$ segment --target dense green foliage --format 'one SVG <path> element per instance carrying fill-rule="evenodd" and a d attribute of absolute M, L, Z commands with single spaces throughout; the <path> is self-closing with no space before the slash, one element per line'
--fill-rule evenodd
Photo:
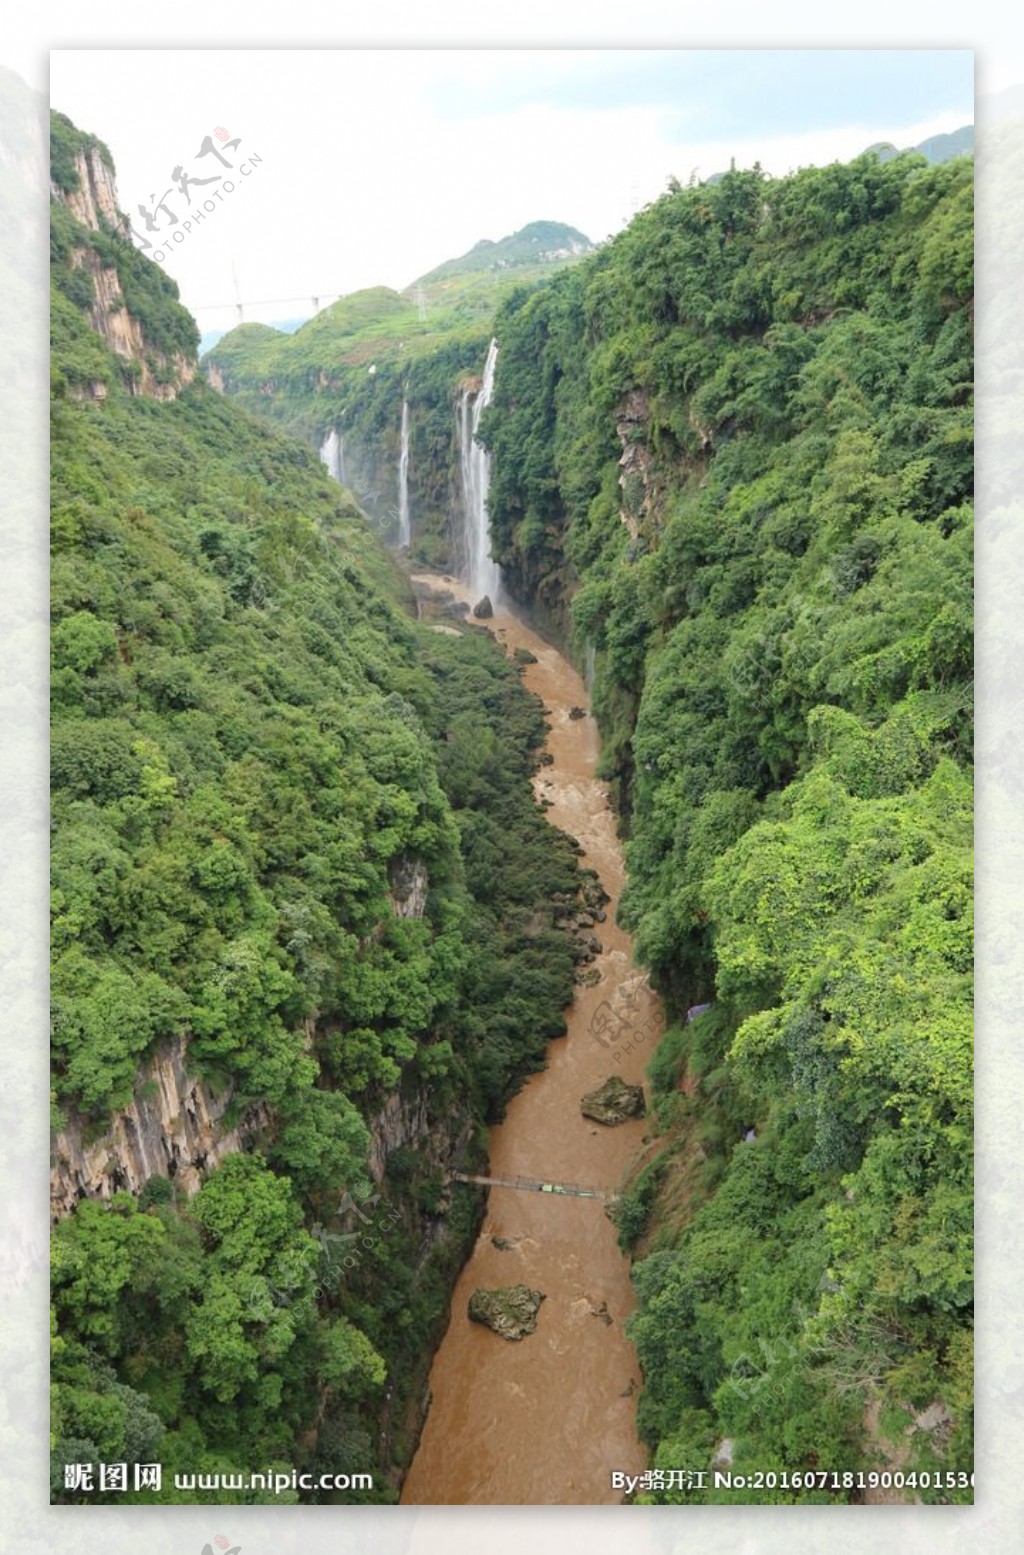
<path fill-rule="evenodd" d="M 496 394 L 481 430 L 494 455 L 490 508 L 500 558 L 517 591 L 553 611 L 596 656 L 595 707 L 629 831 L 629 884 L 620 910 L 676 1019 L 653 1068 L 666 1152 L 619 1206 L 622 1240 L 640 1249 L 634 1333 L 646 1377 L 639 1422 L 660 1467 L 709 1463 L 716 1441 L 734 1442 L 733 1467 L 860 1466 L 902 1452 L 905 1467 L 970 1469 L 971 1186 L 970 803 L 972 164 L 868 157 L 771 182 L 756 170 L 667 193 L 594 257 L 501 309 Z M 685 1027 L 682 1014 L 700 998 L 714 1011 Z"/>
<path fill-rule="evenodd" d="M 551 896 L 576 889 L 576 852 L 535 806 L 529 780 L 544 734 L 542 710 L 493 641 L 477 630 L 441 635 L 410 620 L 404 582 L 353 501 L 308 454 L 197 383 L 170 403 L 128 392 L 118 365 L 82 317 L 90 299 L 73 294 L 65 240 L 80 238 L 62 205 L 54 205 L 52 678 L 54 1083 L 58 1120 L 95 1137 L 136 1092 L 140 1068 L 174 1041 L 186 1042 L 189 1069 L 232 1097 L 228 1122 L 261 1105 L 258 1148 L 212 1170 L 191 1202 L 165 1179 L 151 1178 L 141 1197 L 82 1203 L 54 1233 L 54 1465 L 78 1461 L 163 1462 L 165 1499 L 219 1499 L 208 1491 L 175 1493 L 171 1473 L 291 1466 L 378 1473 L 377 1499 L 390 1493 L 381 1477 L 404 1458 L 429 1358 L 478 1209 L 472 1189 L 446 1189 L 446 1165 L 479 1147 L 479 1132 L 563 1027 L 574 967 L 565 933 L 553 926 Z M 430 1149 L 391 1151 L 378 1205 L 365 1209 L 373 1121 L 397 1095 L 426 1116 Z M 158 335 L 169 293 L 140 256 L 139 326 Z M 80 382 L 107 384 L 102 401 L 69 393 Z"/>

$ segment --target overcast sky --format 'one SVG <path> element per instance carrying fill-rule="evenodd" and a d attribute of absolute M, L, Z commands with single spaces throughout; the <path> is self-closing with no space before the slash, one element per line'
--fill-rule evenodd
<path fill-rule="evenodd" d="M 150 51 L 63 50 L 51 55 L 51 104 L 106 141 L 117 165 L 121 206 L 133 214 L 171 190 L 167 204 L 184 222 L 188 211 L 171 173 L 234 181 L 230 195 L 218 183 L 188 191 L 194 199 L 222 192 L 215 210 L 167 251 L 166 266 L 204 330 L 231 325 L 236 295 L 246 303 L 245 318 L 275 320 L 308 313 L 310 296 L 333 296 L 380 283 L 399 288 L 483 237 L 498 239 L 534 219 L 564 220 L 600 242 L 663 190 L 670 174 L 684 181 L 758 160 L 772 173 L 853 156 L 878 139 L 905 145 L 973 121 L 973 60 L 967 51 L 609 51 L 582 50 Z M 256 154 L 245 179 L 199 149 L 218 128 L 240 144 L 221 153 L 232 164 Z M 171 232 L 168 216 L 156 212 L 157 233 Z"/>

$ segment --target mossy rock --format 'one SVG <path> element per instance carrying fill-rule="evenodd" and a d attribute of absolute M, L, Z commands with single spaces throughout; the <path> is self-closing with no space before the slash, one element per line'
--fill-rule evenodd
<path fill-rule="evenodd" d="M 643 1117 L 645 1113 L 645 1101 L 642 1087 L 629 1084 L 616 1075 L 607 1079 L 598 1089 L 583 1096 L 579 1105 L 583 1116 L 610 1126 L 620 1124 L 635 1118 Z"/>
<path fill-rule="evenodd" d="M 532 1290 L 522 1284 L 491 1290 L 479 1289 L 473 1292 L 468 1305 L 469 1320 L 486 1325 L 502 1337 L 511 1341 L 520 1341 L 536 1329 L 540 1304 L 546 1298 L 542 1292 Z"/>

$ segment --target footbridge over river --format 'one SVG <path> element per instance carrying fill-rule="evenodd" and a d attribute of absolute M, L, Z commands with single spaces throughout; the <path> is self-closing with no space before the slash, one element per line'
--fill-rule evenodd
<path fill-rule="evenodd" d="M 545 1193 L 553 1195 L 600 1200 L 612 1202 L 618 1197 L 616 1189 L 568 1183 L 557 1183 L 518 1176 L 511 1177 L 472 1175 L 452 1170 L 450 1180 L 471 1184 L 492 1187 L 502 1187 L 522 1191 Z"/>

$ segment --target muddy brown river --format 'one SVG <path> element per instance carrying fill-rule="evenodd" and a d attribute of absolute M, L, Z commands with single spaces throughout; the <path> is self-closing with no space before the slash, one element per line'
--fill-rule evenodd
<path fill-rule="evenodd" d="M 596 1504 L 622 1501 L 609 1482 L 613 1468 L 637 1474 L 646 1464 L 635 1426 L 635 1394 L 641 1374 L 623 1325 L 633 1306 L 628 1264 L 601 1201 L 492 1187 L 480 1236 L 454 1290 L 450 1324 L 433 1362 L 429 1383 L 432 1399 L 419 1447 L 403 1485 L 402 1504 Z M 582 678 L 561 654 L 500 606 L 488 626 L 508 651 L 526 647 L 538 660 L 525 668 L 525 682 L 545 703 L 551 728 L 546 746 L 554 762 L 539 769 L 533 783 L 551 822 L 577 837 L 609 896 L 606 921 L 595 928 L 604 948 L 594 963 L 600 983 L 577 989 L 565 1037 L 550 1044 L 547 1069 L 529 1078 L 489 1137 L 490 1174 L 614 1188 L 643 1148 L 649 1126 L 643 1119 L 607 1128 L 580 1115 L 580 1096 L 614 1074 L 640 1083 L 661 1026 L 660 1006 L 634 963 L 629 936 L 615 925 L 615 908 L 623 881 L 623 861 L 606 785 L 594 776 L 600 742 L 592 717 L 570 719 L 570 709 L 589 706 Z M 467 1319 L 467 1305 L 473 1290 L 519 1283 L 544 1293 L 536 1332 L 514 1343 Z M 418 581 L 468 597 L 453 580 L 425 577 Z M 496 1236 L 510 1244 L 505 1251 L 494 1245 Z"/>

